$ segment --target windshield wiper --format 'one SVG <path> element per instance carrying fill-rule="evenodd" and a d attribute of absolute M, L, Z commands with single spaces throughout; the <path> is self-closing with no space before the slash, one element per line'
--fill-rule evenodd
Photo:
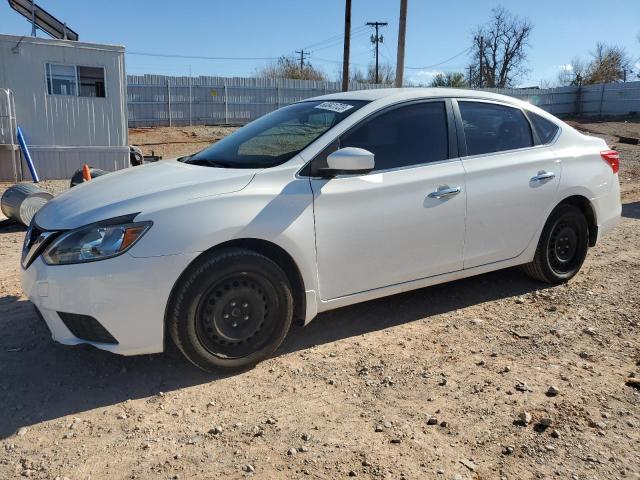
<path fill-rule="evenodd" d="M 204 165 L 217 168 L 233 168 L 233 165 L 227 163 L 214 160 L 206 159 L 196 159 L 192 160 L 188 159 L 185 163 L 194 164 Z"/>

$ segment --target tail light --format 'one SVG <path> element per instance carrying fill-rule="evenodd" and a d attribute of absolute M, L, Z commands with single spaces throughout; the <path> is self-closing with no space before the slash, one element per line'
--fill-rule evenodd
<path fill-rule="evenodd" d="M 601 152 L 600 152 L 602 159 L 609 164 L 612 169 L 614 174 L 619 172 L 619 163 L 620 159 L 619 156 L 619 152 L 612 150 L 606 150 Z"/>

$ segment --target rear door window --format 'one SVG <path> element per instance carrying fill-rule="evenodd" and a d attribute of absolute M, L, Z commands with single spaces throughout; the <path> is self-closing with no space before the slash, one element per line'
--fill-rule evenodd
<path fill-rule="evenodd" d="M 467 147 L 467 155 L 478 155 L 529 147 L 533 146 L 532 132 L 528 121 L 520 109 L 493 103 L 466 101 L 458 101 Z"/>

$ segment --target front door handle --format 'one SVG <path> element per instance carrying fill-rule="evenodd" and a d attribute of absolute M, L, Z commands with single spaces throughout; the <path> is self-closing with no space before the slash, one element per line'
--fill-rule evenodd
<path fill-rule="evenodd" d="M 428 198 L 435 198 L 439 199 L 442 198 L 446 198 L 454 196 L 460 193 L 461 191 L 460 187 L 449 187 L 445 186 L 440 188 L 437 190 L 428 194 Z"/>
<path fill-rule="evenodd" d="M 555 173 L 552 172 L 540 171 L 537 175 L 531 178 L 532 183 L 533 182 L 542 182 L 542 181 L 551 179 L 555 177 Z"/>

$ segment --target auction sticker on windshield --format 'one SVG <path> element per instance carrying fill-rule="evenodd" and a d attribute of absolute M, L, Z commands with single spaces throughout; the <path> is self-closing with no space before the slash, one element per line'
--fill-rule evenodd
<path fill-rule="evenodd" d="M 314 108 L 321 109 L 331 111 L 339 113 L 342 113 L 354 107 L 353 105 L 345 104 L 337 102 L 323 102 Z"/>

